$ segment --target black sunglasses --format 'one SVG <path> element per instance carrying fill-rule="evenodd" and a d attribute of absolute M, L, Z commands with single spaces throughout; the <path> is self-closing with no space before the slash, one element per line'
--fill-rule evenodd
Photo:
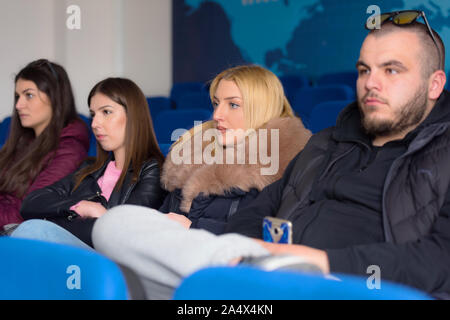
<path fill-rule="evenodd" d="M 441 55 L 439 47 L 433 32 L 429 24 L 424 11 L 412 10 L 407 10 L 403 11 L 399 11 L 386 13 L 374 16 L 367 20 L 365 26 L 366 29 L 371 30 L 378 28 L 384 23 L 392 19 L 393 23 L 400 26 L 410 24 L 416 21 L 419 17 L 423 17 L 423 19 L 431 37 L 438 51 L 439 61 L 441 61 Z"/>

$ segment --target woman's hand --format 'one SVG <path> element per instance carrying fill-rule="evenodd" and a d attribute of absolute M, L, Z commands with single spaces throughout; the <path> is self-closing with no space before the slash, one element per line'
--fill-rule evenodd
<path fill-rule="evenodd" d="M 168 218 L 181 224 L 184 228 L 189 229 L 192 223 L 192 221 L 187 218 L 187 217 L 183 215 L 171 212 L 167 214 L 167 216 Z"/>
<path fill-rule="evenodd" d="M 84 200 L 82 200 L 77 204 L 73 207 L 71 209 L 75 211 L 80 217 L 85 218 L 98 218 L 104 214 L 107 210 L 100 204 L 101 203 Z"/>

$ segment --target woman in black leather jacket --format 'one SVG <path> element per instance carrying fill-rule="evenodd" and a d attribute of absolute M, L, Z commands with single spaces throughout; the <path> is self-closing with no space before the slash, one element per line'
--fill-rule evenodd
<path fill-rule="evenodd" d="M 164 159 L 156 140 L 148 107 L 144 94 L 131 80 L 120 78 L 108 78 L 97 84 L 90 92 L 88 102 L 92 119 L 92 129 L 97 140 L 97 157 L 84 162 L 76 172 L 48 187 L 32 192 L 25 198 L 21 210 L 21 215 L 26 220 L 10 235 L 14 237 L 30 238 L 76 245 L 83 247 L 92 246 L 91 233 L 95 220 L 104 214 L 106 210 L 120 204 L 133 204 L 157 209 L 162 203 L 165 193 L 160 186 L 160 169 Z"/>

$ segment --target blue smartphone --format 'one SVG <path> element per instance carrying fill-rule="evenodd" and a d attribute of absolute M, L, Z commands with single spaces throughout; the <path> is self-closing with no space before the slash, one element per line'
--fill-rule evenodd
<path fill-rule="evenodd" d="M 271 217 L 265 217 L 263 220 L 263 240 L 267 242 L 279 243 L 292 244 L 292 223 L 288 220 Z"/>

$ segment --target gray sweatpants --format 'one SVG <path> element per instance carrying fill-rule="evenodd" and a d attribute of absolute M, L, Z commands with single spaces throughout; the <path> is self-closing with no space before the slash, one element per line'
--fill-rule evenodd
<path fill-rule="evenodd" d="M 149 299 L 171 299 L 174 290 L 185 277 L 198 270 L 209 266 L 228 265 L 231 260 L 243 256 L 255 256 L 268 255 L 267 251 L 256 242 L 249 238 L 236 234 L 228 234 L 217 236 L 204 230 L 194 229 L 187 230 L 178 223 L 169 219 L 163 214 L 155 210 L 144 207 L 129 205 L 116 206 L 98 219 L 94 226 L 93 233 L 93 241 L 95 249 L 109 257 L 115 261 L 131 268 L 139 275 Z"/>

